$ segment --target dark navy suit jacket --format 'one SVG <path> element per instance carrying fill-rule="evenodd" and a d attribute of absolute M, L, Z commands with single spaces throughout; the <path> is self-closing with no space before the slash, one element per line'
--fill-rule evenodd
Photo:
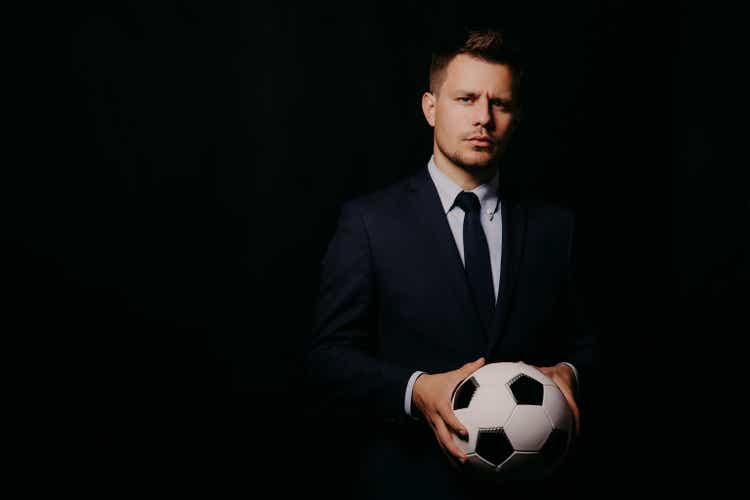
<path fill-rule="evenodd" d="M 487 495 L 448 462 L 426 422 L 414 420 L 404 413 L 404 397 L 409 378 L 416 369 L 431 373 L 449 372 L 483 355 L 488 362 L 520 361 L 544 367 L 568 360 L 577 367 L 583 396 L 592 373 L 594 337 L 584 318 L 574 284 L 574 221 L 571 210 L 548 206 L 528 205 L 501 199 L 502 243 L 500 283 L 495 315 L 488 331 L 484 329 L 472 301 L 464 268 L 435 186 L 426 168 L 380 191 L 343 203 L 335 234 L 322 261 L 319 293 L 315 310 L 312 340 L 306 351 L 305 379 L 309 398 L 307 403 L 308 416 L 320 416 L 334 428 L 347 429 L 358 448 L 356 477 L 351 478 L 352 498 L 470 498 Z M 336 427 L 345 421 L 356 425 Z"/>

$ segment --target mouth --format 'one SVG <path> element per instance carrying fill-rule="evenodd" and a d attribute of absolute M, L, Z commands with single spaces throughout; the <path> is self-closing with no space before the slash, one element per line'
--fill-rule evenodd
<path fill-rule="evenodd" d="M 486 147 L 490 147 L 493 143 L 489 138 L 489 137 L 480 136 L 476 136 L 468 139 L 466 140 L 475 146 Z"/>

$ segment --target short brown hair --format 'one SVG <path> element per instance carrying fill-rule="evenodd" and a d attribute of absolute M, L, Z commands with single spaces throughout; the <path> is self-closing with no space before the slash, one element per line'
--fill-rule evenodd
<path fill-rule="evenodd" d="M 459 54 L 466 54 L 489 62 L 505 64 L 510 68 L 513 74 L 514 95 L 518 91 L 523 71 L 518 46 L 510 43 L 503 31 L 492 29 L 472 30 L 467 29 L 445 41 L 433 51 L 429 77 L 429 90 L 435 95 L 445 79 L 447 65 Z"/>

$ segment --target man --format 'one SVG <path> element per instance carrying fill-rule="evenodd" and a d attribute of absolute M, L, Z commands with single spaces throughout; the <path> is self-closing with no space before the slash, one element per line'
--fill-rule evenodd
<path fill-rule="evenodd" d="M 450 408 L 451 395 L 458 383 L 487 362 L 522 361 L 537 366 L 560 387 L 574 415 L 577 431 L 580 427 L 577 386 L 591 376 L 593 337 L 581 318 L 573 281 L 573 219 L 569 211 L 552 207 L 523 205 L 499 198 L 499 160 L 520 120 L 520 67 L 515 54 L 505 46 L 501 32 L 470 32 L 458 46 L 434 54 L 430 72 L 430 90 L 421 97 L 425 120 L 434 128 L 433 154 L 426 167 L 415 175 L 378 192 L 349 201 L 342 206 L 338 227 L 322 262 L 320 288 L 306 370 L 311 409 L 331 418 L 344 417 L 360 424 L 355 438 L 361 441 L 361 459 L 353 492 L 356 498 L 472 498 L 496 491 L 467 479 L 461 469 L 465 457 L 451 437 L 466 430 Z"/>

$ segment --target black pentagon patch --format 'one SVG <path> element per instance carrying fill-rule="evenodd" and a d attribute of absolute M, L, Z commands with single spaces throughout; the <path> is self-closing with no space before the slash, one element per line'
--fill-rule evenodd
<path fill-rule="evenodd" d="M 543 399 L 543 385 L 536 380 L 524 374 L 520 374 L 510 382 L 509 387 L 514 398 L 517 404 L 526 405 L 542 405 Z"/>
<path fill-rule="evenodd" d="M 466 408 L 468 407 L 474 395 L 479 384 L 474 377 L 472 377 L 464 383 L 463 383 L 455 396 L 453 410 Z"/>
<path fill-rule="evenodd" d="M 499 465 L 509 458 L 513 452 L 513 447 L 502 428 L 494 428 L 492 429 L 480 429 L 477 440 L 476 449 L 477 454 L 495 466 Z"/>
<path fill-rule="evenodd" d="M 539 453 L 540 453 L 546 466 L 552 466 L 559 460 L 562 458 L 566 451 L 568 438 L 567 432 L 559 429 L 553 429 Z"/>

